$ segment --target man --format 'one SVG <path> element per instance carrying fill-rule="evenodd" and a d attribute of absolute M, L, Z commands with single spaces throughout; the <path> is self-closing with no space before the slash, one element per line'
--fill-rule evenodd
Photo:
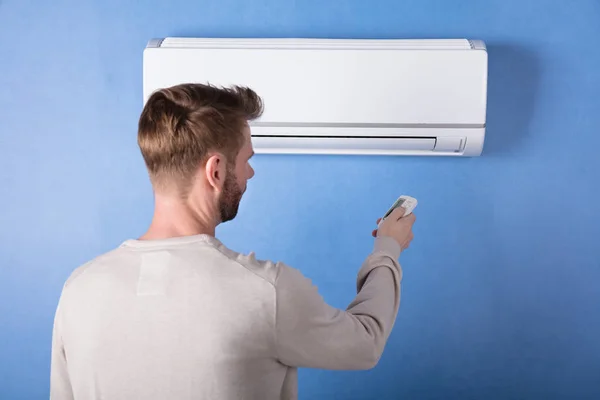
<path fill-rule="evenodd" d="M 146 103 L 139 121 L 138 141 L 155 193 L 155 211 L 149 230 L 138 239 L 126 240 L 121 246 L 76 269 L 65 283 L 56 312 L 52 342 L 51 393 L 52 400 L 77 399 L 148 399 L 297 399 L 297 367 L 352 370 L 372 368 L 377 364 L 398 313 L 401 273 L 397 258 L 412 240 L 413 214 L 403 218 L 403 209 L 396 209 L 372 235 L 376 237 L 373 252 L 366 258 L 357 276 L 358 295 L 345 311 L 327 305 L 312 284 L 300 272 L 284 264 L 257 260 L 253 254 L 243 255 L 230 250 L 214 237 L 217 224 L 234 219 L 248 180 L 255 174 L 249 163 L 253 153 L 248 122 L 262 115 L 262 100 L 250 88 L 219 88 L 197 84 L 184 84 L 155 92 Z"/>

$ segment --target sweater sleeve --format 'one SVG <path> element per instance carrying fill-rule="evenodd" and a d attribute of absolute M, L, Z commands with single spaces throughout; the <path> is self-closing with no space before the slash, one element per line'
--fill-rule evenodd
<path fill-rule="evenodd" d="M 277 305 L 276 326 L 276 339 L 277 353 L 281 362 L 291 367 L 304 367 L 326 369 L 351 370 L 368 369 L 376 365 L 383 351 L 398 312 L 400 297 L 401 268 L 397 260 L 400 254 L 400 248 L 396 241 L 389 237 L 378 237 L 375 241 L 374 250 L 365 260 L 358 274 L 357 281 L 357 295 L 345 311 L 329 306 L 319 294 L 316 287 L 296 269 L 280 264 L 275 284 Z"/>
<path fill-rule="evenodd" d="M 52 337 L 51 358 L 50 385 L 50 400 L 72 400 L 74 397 L 72 391 L 67 365 L 66 355 L 62 338 L 62 326 L 61 301 L 59 301 L 55 315 Z"/>

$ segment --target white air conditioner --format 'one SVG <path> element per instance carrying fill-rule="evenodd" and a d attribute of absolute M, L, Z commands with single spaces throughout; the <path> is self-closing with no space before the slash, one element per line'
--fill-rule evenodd
<path fill-rule="evenodd" d="M 240 39 L 167 38 L 150 40 L 144 52 L 143 67 L 144 102 L 157 89 L 188 82 L 208 83 L 220 86 L 243 85 L 254 89 L 264 99 L 265 111 L 261 118 L 251 123 L 252 139 L 256 153 L 359 154 L 384 155 L 479 156 L 482 151 L 485 134 L 487 88 L 487 52 L 483 42 L 459 39 L 368 40 L 340 39 Z"/>

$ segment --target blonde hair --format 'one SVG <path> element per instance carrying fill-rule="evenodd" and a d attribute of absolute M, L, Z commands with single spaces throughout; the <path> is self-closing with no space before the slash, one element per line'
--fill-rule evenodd
<path fill-rule="evenodd" d="M 155 190 L 176 187 L 184 197 L 189 189 L 192 179 L 198 168 L 205 164 L 211 151 L 221 152 L 229 163 L 235 163 L 235 159 L 244 142 L 243 129 L 247 122 L 262 116 L 263 104 L 261 98 L 250 88 L 237 86 L 223 88 L 202 84 L 182 84 L 172 87 L 158 90 L 150 96 L 141 113 L 138 126 L 138 144 Z"/>

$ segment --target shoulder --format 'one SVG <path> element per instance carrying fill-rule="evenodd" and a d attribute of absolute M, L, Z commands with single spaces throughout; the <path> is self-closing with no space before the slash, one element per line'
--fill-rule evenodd
<path fill-rule="evenodd" d="M 85 279 L 91 273 L 102 270 L 104 266 L 108 265 L 116 258 L 120 257 L 124 251 L 120 248 L 115 248 L 92 259 L 74 269 L 66 280 L 63 287 L 63 291 L 66 290 L 75 285 L 80 281 Z"/>
<path fill-rule="evenodd" d="M 251 252 L 247 254 L 237 252 L 229 248 L 220 242 L 216 241 L 214 244 L 214 248 L 222 254 L 226 258 L 252 273 L 257 277 L 268 282 L 272 285 L 275 285 L 280 271 L 287 267 L 281 262 L 277 261 L 257 259 L 255 253 Z"/>
<path fill-rule="evenodd" d="M 281 261 L 261 260 L 256 258 L 255 254 L 252 252 L 247 255 L 242 254 L 229 249 L 223 245 L 217 248 L 223 255 L 234 261 L 254 274 L 258 277 L 267 281 L 272 285 L 277 297 L 284 300 L 288 297 L 295 298 L 304 298 L 307 296 L 316 295 L 320 298 L 318 294 L 318 288 L 313 284 L 312 280 L 308 278 L 298 269 L 292 267 Z"/>
<path fill-rule="evenodd" d="M 256 276 L 270 283 L 273 287 L 279 291 L 283 288 L 288 288 L 297 285 L 301 287 L 307 284 L 311 286 L 312 282 L 303 275 L 301 271 L 288 265 L 284 262 L 280 261 L 266 260 L 257 258 L 254 252 L 245 254 L 234 251 L 224 245 L 216 239 L 213 244 L 215 248 L 224 256 L 251 272 Z"/>

